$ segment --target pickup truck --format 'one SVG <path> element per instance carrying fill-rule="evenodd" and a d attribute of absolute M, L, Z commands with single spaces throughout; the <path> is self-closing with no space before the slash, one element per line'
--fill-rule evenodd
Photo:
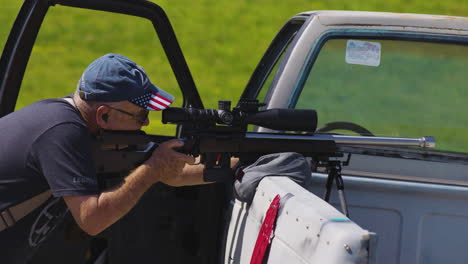
<path fill-rule="evenodd" d="M 468 129 L 467 111 L 468 18 L 413 14 L 337 11 L 302 12 L 289 19 L 274 38 L 252 75 L 239 100 L 256 99 L 265 104 L 264 108 L 315 109 L 319 115 L 317 134 L 325 134 L 339 139 L 382 138 L 395 143 L 376 145 L 360 141 L 342 142 L 341 151 L 349 156 L 348 165 L 341 168 L 342 183 L 340 191 L 346 193 L 346 208 L 343 207 L 342 195 L 332 192 L 327 202 L 322 199 L 329 174 L 327 170 L 314 169 L 311 174 L 312 187 L 306 189 L 283 177 L 268 177 L 260 182 L 252 203 L 241 202 L 232 196 L 232 182 L 193 187 L 174 188 L 156 184 L 132 211 L 102 234 L 92 238 L 81 234 L 69 223 L 61 224 L 30 263 L 188 263 L 249 263 L 265 213 L 276 194 L 288 197 L 278 214 L 276 229 L 272 238 L 267 263 L 466 263 L 468 235 Z M 0 61 L 0 117 L 14 111 L 26 67 L 39 30 L 48 11 L 56 5 L 102 11 L 149 20 L 154 27 L 182 93 L 184 107 L 203 108 L 203 104 L 168 17 L 159 5 L 143 0 L 25 0 L 12 29 Z M 256 133 L 272 133 L 279 132 L 264 127 L 252 127 Z M 409 147 L 407 140 L 419 143 Z M 183 125 L 175 135 L 183 134 Z"/>

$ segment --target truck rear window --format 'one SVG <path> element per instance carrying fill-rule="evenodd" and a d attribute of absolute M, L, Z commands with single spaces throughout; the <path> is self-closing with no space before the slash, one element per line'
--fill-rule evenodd
<path fill-rule="evenodd" d="M 468 93 L 467 84 L 468 46 L 414 41 L 359 39 L 331 39 L 324 44 L 303 86 L 296 88 L 302 91 L 297 94 L 295 108 L 302 109 L 316 109 L 319 114 L 319 127 L 331 122 L 342 121 L 354 123 L 367 129 L 377 136 L 408 137 L 432 136 L 436 138 L 436 149 L 445 151 L 468 152 L 468 118 L 467 111 Z M 355 135 L 352 131 L 340 130 L 335 133 Z"/>

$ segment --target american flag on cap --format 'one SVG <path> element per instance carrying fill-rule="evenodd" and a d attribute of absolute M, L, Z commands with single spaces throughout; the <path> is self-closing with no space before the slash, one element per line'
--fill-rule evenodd
<path fill-rule="evenodd" d="M 163 110 L 169 107 L 172 103 L 174 100 L 174 96 L 173 96 L 159 88 L 153 87 L 153 89 L 156 88 L 157 92 L 153 90 L 143 95 L 130 100 L 129 101 L 143 108 L 150 110 L 156 111 Z"/>

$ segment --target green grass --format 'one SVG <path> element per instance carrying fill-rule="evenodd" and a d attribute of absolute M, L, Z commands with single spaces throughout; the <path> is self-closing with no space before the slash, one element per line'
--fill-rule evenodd
<path fill-rule="evenodd" d="M 256 65 L 274 36 L 288 18 L 302 11 L 319 10 L 356 10 L 419 13 L 468 16 L 468 5 L 465 0 L 406 0 L 373 0 L 359 1 L 339 0 L 319 1 L 291 0 L 285 1 L 267 0 L 247 1 L 243 0 L 233 1 L 222 0 L 212 1 L 165 0 L 156 2 L 165 9 L 172 23 L 206 108 L 215 108 L 217 100 L 222 99 L 237 101 Z M 182 100 L 178 86 L 155 34 L 151 24 L 136 18 L 57 6 L 51 8 L 42 28 L 28 66 L 18 102 L 17 108 L 24 107 L 32 102 L 43 98 L 63 96 L 72 92 L 84 68 L 94 59 L 106 53 L 114 52 L 123 54 L 131 58 L 144 67 L 155 84 L 176 95 L 175 106 L 181 106 Z M 18 0 L 0 0 L 0 45 L 2 49 L 22 1 Z M 158 114 L 153 114 L 152 123 L 146 130 L 151 133 L 170 134 L 174 132 L 173 126 L 160 124 Z"/>

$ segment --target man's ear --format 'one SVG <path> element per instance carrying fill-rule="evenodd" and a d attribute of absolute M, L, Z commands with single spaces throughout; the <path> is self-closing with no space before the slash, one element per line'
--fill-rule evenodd
<path fill-rule="evenodd" d="M 108 127 L 108 120 L 109 116 L 107 107 L 103 106 L 99 106 L 96 111 L 96 117 L 95 115 L 97 125 L 102 128 L 105 129 Z"/>

